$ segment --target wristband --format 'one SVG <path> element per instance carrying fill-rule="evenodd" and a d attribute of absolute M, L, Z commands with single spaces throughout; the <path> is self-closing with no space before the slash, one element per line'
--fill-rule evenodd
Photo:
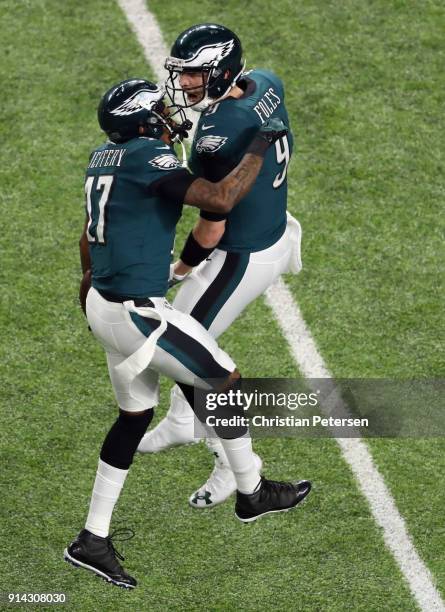
<path fill-rule="evenodd" d="M 228 213 L 217 213 L 204 210 L 200 210 L 200 217 L 207 220 L 212 221 L 221 221 L 227 219 L 228 215 Z"/>
<path fill-rule="evenodd" d="M 181 261 L 188 266 L 192 267 L 196 266 L 209 256 L 213 251 L 215 247 L 209 248 L 203 247 L 198 243 L 194 237 L 191 231 L 186 241 L 180 256 Z"/>

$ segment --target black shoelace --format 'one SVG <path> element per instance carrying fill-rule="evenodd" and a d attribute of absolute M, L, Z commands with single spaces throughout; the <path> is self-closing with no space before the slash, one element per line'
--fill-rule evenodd
<path fill-rule="evenodd" d="M 111 534 L 107 538 L 108 547 L 111 552 L 115 555 L 115 557 L 122 561 L 125 560 L 124 556 L 118 551 L 116 549 L 113 543 L 113 538 L 115 542 L 116 541 L 122 541 L 120 542 L 126 541 L 134 537 L 135 533 L 131 528 L 121 528 L 116 530 Z M 121 537 L 126 536 L 128 537 Z"/>
<path fill-rule="evenodd" d="M 283 482 L 277 481 L 267 480 L 267 484 L 262 483 L 262 491 L 263 495 L 260 497 L 264 497 L 264 495 L 273 494 L 271 495 L 277 496 L 284 491 L 290 492 L 295 490 L 295 485 L 290 482 Z M 263 476 L 262 478 L 263 482 L 264 480 Z"/>

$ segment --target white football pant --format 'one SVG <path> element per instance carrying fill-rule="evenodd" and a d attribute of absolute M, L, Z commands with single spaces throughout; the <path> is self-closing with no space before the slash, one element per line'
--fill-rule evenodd
<path fill-rule="evenodd" d="M 206 389 L 210 387 L 202 379 L 215 378 L 225 378 L 237 368 L 231 358 L 220 348 L 215 340 L 203 326 L 190 316 L 174 308 L 162 297 L 149 298 L 154 306 L 150 308 L 137 308 L 132 313 L 121 303 L 107 301 L 92 287 L 88 293 L 86 305 L 87 319 L 93 333 L 105 349 L 110 377 L 118 405 L 122 410 L 130 412 L 147 410 L 157 405 L 159 397 L 159 373 L 181 383 Z M 165 330 L 154 344 L 148 367 L 132 378 L 125 369 L 119 366 L 139 350 L 163 323 Z M 147 313 L 142 317 L 138 312 Z"/>
<path fill-rule="evenodd" d="M 249 304 L 259 296 L 284 273 L 291 272 L 297 274 L 301 269 L 301 225 L 288 213 L 287 227 L 282 237 L 272 246 L 264 250 L 251 253 L 236 253 L 215 249 L 207 260 L 201 263 L 182 284 L 173 303 L 175 308 L 185 313 L 189 313 L 202 324 L 214 338 L 218 338 L 233 322 Z M 172 420 L 179 421 L 184 427 L 186 420 L 193 421 L 193 411 L 177 385 L 172 390 L 170 408 L 168 414 Z"/>

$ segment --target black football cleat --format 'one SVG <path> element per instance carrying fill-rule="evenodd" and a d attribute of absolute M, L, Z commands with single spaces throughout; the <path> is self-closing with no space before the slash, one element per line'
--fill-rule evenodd
<path fill-rule="evenodd" d="M 124 560 L 124 557 L 113 547 L 112 538 L 117 532 L 105 538 L 97 536 L 84 528 L 76 538 L 64 551 L 64 559 L 72 565 L 90 570 L 107 581 L 119 587 L 130 589 L 135 588 L 137 581 L 124 570 L 117 559 Z"/>
<path fill-rule="evenodd" d="M 303 480 L 297 483 L 291 483 L 267 480 L 262 476 L 260 482 L 253 494 L 244 494 L 237 491 L 237 495 L 235 509 L 235 515 L 241 521 L 246 523 L 255 521 L 258 518 L 267 514 L 287 511 L 293 508 L 305 498 L 309 493 L 311 489 L 311 481 Z"/>

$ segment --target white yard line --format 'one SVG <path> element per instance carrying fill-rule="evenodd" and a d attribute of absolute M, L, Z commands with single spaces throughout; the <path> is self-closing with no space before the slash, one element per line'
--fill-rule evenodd
<path fill-rule="evenodd" d="M 382 529 L 385 542 L 398 564 L 419 607 L 426 612 L 440 610 L 445 612 L 445 605 L 434 585 L 432 575 L 419 556 L 408 533 L 406 526 L 382 477 L 377 469 L 367 446 L 363 440 L 358 438 L 336 438 L 343 456 L 353 472 L 365 497 L 368 501 L 373 517 Z M 317 349 L 315 342 L 305 323 L 300 310 L 282 279 L 266 292 L 266 301 L 272 310 L 290 347 L 293 356 L 303 375 L 309 379 L 331 378 L 332 377 Z M 144 51 L 145 58 L 153 70 L 158 80 L 165 78 L 164 61 L 169 51 L 164 42 L 160 28 L 155 17 L 148 9 L 144 0 L 117 0 Z"/>
<path fill-rule="evenodd" d="M 382 477 L 374 463 L 368 447 L 361 438 L 336 438 L 343 456 L 353 472 L 365 497 L 368 501 L 373 517 L 382 529 L 385 542 L 396 560 L 420 608 L 426 612 L 437 610 L 445 610 L 445 606 L 434 584 L 431 574 L 418 554 L 408 533 L 406 525 L 396 506 L 395 502 Z M 272 310 L 290 347 L 293 356 L 305 378 L 310 379 L 330 378 L 332 377 L 317 349 L 315 342 L 291 293 L 281 278 L 278 282 L 266 291 L 266 301 Z"/>

